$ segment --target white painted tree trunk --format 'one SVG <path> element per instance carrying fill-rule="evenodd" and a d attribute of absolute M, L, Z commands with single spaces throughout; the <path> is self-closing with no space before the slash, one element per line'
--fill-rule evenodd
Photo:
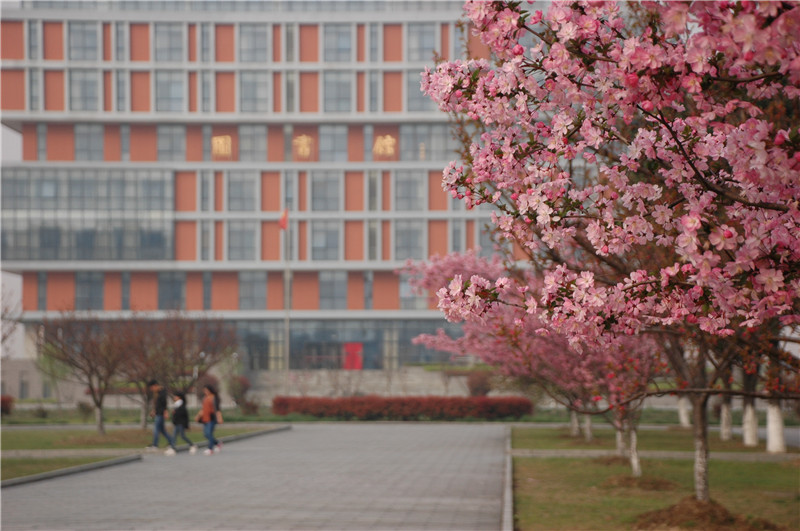
<path fill-rule="evenodd" d="M 693 405 L 694 427 L 694 443 L 695 449 L 694 472 L 695 499 L 702 502 L 706 502 L 710 501 L 709 483 L 709 466 L 708 459 L 709 455 L 707 432 L 708 425 L 706 400 L 702 397 L 696 397 Z"/>
<path fill-rule="evenodd" d="M 685 396 L 678 397 L 678 408 L 679 420 L 680 426 L 686 428 L 691 427 L 690 413 L 689 412 L 690 406 L 690 402 L 689 398 Z"/>
<path fill-rule="evenodd" d="M 624 427 L 616 427 L 616 447 L 617 455 L 622 456 L 627 455 L 628 451 L 625 436 Z"/>
<path fill-rule="evenodd" d="M 630 429 L 630 462 L 632 470 L 632 477 L 641 477 L 642 474 L 641 465 L 638 452 L 638 435 L 636 429 Z"/>
<path fill-rule="evenodd" d="M 743 440 L 744 447 L 754 447 L 758 446 L 758 420 L 755 411 L 754 403 L 745 403 L 744 406 L 742 422 Z"/>
<path fill-rule="evenodd" d="M 732 411 L 730 402 L 725 402 L 721 403 L 720 412 L 720 441 L 730 441 L 732 438 Z"/>
<path fill-rule="evenodd" d="M 570 410 L 570 435 L 577 438 L 580 434 L 580 428 L 579 424 L 578 415 L 574 410 Z"/>
<path fill-rule="evenodd" d="M 786 446 L 784 432 L 784 421 L 782 412 L 780 406 L 780 400 L 770 400 L 767 407 L 767 453 L 786 453 Z"/>
<path fill-rule="evenodd" d="M 591 415 L 586 414 L 588 415 L 584 415 L 583 430 L 585 442 L 589 442 L 593 441 L 592 422 Z"/>

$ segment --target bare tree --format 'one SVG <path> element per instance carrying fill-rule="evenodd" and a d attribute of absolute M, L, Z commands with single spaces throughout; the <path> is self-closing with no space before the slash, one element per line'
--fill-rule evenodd
<path fill-rule="evenodd" d="M 5 357 L 10 345 L 10 341 L 19 324 L 19 320 L 21 313 L 21 308 L 19 302 L 13 297 L 10 289 L 3 285 L 2 292 L 1 313 L 0 318 L 2 325 L 1 340 L 2 350 Z"/>

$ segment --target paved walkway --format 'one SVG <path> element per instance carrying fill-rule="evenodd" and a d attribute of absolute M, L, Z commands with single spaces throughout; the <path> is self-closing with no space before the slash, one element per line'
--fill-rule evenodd
<path fill-rule="evenodd" d="M 475 424 L 312 423 L 295 425 L 289 430 L 230 443 L 214 456 L 180 454 L 173 457 L 146 453 L 141 461 L 7 488 L 2 490 L 2 529 L 6 531 L 35 529 L 126 530 L 364 530 L 500 530 L 503 524 L 506 464 L 507 430 L 503 424 Z"/>

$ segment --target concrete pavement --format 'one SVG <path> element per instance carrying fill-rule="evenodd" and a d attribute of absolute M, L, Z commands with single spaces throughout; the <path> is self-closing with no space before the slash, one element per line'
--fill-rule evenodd
<path fill-rule="evenodd" d="M 357 530 L 509 530 L 507 494 L 507 427 L 501 424 L 297 423 L 289 430 L 226 444 L 221 453 L 210 456 L 181 453 L 173 457 L 145 454 L 139 462 L 2 489 L 2 527 L 4 531 L 37 529 L 124 530 Z"/>

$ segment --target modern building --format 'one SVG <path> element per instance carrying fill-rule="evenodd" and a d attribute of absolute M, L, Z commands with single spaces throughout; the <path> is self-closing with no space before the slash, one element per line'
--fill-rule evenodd
<path fill-rule="evenodd" d="M 415 296 L 398 270 L 407 260 L 478 247 L 490 249 L 485 229 L 489 210 L 468 211 L 441 189 L 441 171 L 455 155 L 447 118 L 419 89 L 421 70 L 434 64 L 434 52 L 444 58 L 464 55 L 460 2 L 444 1 L 27 1 L 2 5 L 0 103 L 3 124 L 22 134 L 23 161 L 2 166 L 2 268 L 22 275 L 23 322 L 30 328 L 63 310 L 87 310 L 113 320 L 141 310 L 156 316 L 180 308 L 200 318 L 213 314 L 236 324 L 244 369 L 256 385 L 287 369 L 391 369 L 413 363 L 446 360 L 447 356 L 411 343 L 413 336 L 449 326 L 428 298 Z"/>

